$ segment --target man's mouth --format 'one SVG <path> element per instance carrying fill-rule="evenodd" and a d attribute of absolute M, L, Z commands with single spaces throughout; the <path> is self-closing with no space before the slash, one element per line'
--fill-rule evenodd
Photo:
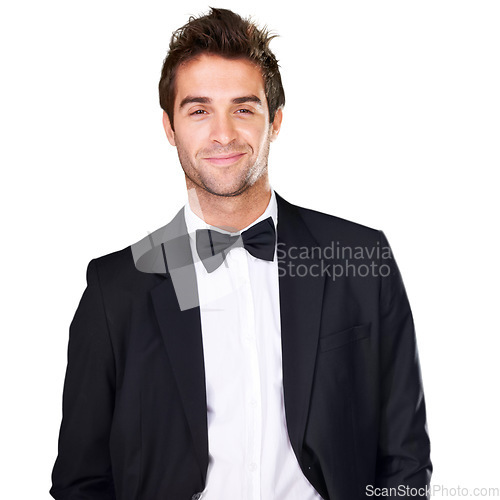
<path fill-rule="evenodd" d="M 212 156 L 203 158 L 205 160 L 214 165 L 223 166 L 227 166 L 235 163 L 243 157 L 247 153 L 231 153 L 227 154 L 216 155 Z"/>

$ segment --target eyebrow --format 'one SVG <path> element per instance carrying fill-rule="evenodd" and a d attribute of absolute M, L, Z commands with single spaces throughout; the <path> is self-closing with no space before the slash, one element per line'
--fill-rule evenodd
<path fill-rule="evenodd" d="M 186 96 L 181 102 L 179 108 L 181 108 L 188 104 L 194 103 L 207 104 L 211 103 L 212 99 L 208 97 L 194 96 Z M 250 96 L 245 96 L 232 99 L 232 104 L 242 104 L 248 102 L 253 102 L 258 105 L 262 105 L 262 101 L 257 96 L 253 95 L 248 95 Z"/>

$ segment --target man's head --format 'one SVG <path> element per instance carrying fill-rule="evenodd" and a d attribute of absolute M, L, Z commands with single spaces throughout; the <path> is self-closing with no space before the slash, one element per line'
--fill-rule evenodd
<path fill-rule="evenodd" d="M 270 34 L 266 29 L 260 29 L 250 21 L 229 10 L 212 8 L 209 14 L 197 18 L 191 17 L 187 24 L 175 31 L 172 36 L 168 54 L 163 63 L 159 87 L 160 106 L 167 114 L 173 127 L 174 123 L 174 104 L 176 92 L 175 86 L 177 69 L 184 63 L 202 54 L 211 54 L 230 59 L 247 59 L 260 68 L 264 81 L 265 91 L 269 112 L 269 121 L 273 122 L 276 111 L 285 105 L 285 97 L 277 60 L 269 47 L 270 42 L 275 36 Z"/>
<path fill-rule="evenodd" d="M 200 188 L 213 195 L 231 197 L 239 195 L 252 186 L 256 189 L 267 186 L 267 163 L 270 141 L 276 137 L 280 129 L 284 96 L 276 59 L 268 47 L 271 37 L 248 21 L 227 10 L 212 9 L 211 14 L 193 20 L 173 34 L 170 51 L 165 61 L 160 82 L 160 101 L 164 111 L 163 122 L 169 142 L 177 148 L 180 161 L 185 173 L 188 187 Z"/>

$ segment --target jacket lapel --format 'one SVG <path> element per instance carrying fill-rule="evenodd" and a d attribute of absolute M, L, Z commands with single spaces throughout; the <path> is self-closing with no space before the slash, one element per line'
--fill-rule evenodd
<path fill-rule="evenodd" d="M 166 278 L 163 282 L 151 291 L 154 308 L 165 346 L 176 380 L 179 392 L 193 440 L 195 450 L 204 481 L 205 481 L 208 464 L 208 442 L 206 397 L 204 363 L 201 330 L 200 312 L 199 306 L 181 311 L 179 307 L 173 283 L 170 278 Z"/>
<path fill-rule="evenodd" d="M 302 447 L 308 412 L 317 352 L 325 279 L 319 272 L 321 261 L 313 256 L 301 260 L 299 256 L 306 248 L 311 249 L 319 246 L 307 227 L 296 206 L 290 204 L 277 195 L 278 209 L 278 252 L 282 350 L 283 380 L 286 420 L 291 443 L 300 464 Z M 320 277 L 312 275 L 319 273 Z"/>
<path fill-rule="evenodd" d="M 188 424 L 192 435 L 193 443 L 204 482 L 208 466 L 208 445 L 206 389 L 200 312 L 195 271 L 191 251 L 189 238 L 185 223 L 182 209 L 169 224 L 159 229 L 137 244 L 133 253 L 137 268 L 142 271 L 158 274 L 166 278 L 150 291 L 155 314 L 176 381 Z"/>

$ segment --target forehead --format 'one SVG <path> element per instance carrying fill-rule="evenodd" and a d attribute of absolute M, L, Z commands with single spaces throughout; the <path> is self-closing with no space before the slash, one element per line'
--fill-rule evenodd
<path fill-rule="evenodd" d="M 261 98 L 262 102 L 265 103 L 265 95 L 264 82 L 261 70 L 257 65 L 246 59 L 229 59 L 214 55 L 203 54 L 180 65 L 176 72 L 175 85 L 175 108 L 186 96 L 208 97 L 214 100 L 232 99 L 249 95 L 255 95 Z"/>

